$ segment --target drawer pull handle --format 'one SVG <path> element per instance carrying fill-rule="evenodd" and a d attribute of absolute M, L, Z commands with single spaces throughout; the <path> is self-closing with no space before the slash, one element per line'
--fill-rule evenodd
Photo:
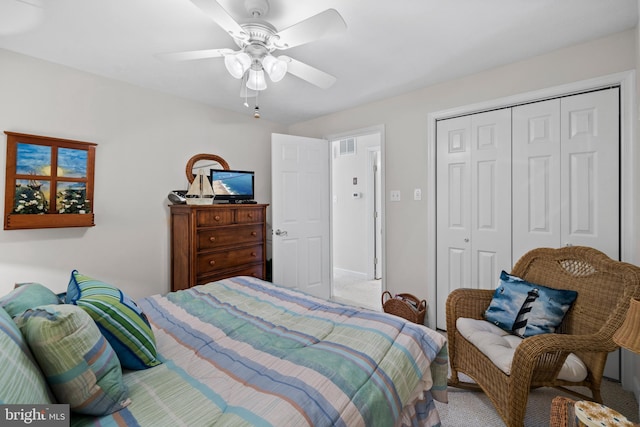
<path fill-rule="evenodd" d="M 251 256 L 254 257 L 258 256 L 257 255 L 256 252 L 251 252 Z"/>
<path fill-rule="evenodd" d="M 248 216 L 248 218 L 252 219 L 253 218 L 253 214 L 251 213 L 250 213 L 246 216 Z"/>
<path fill-rule="evenodd" d="M 209 237 L 210 242 L 214 242 L 216 239 L 216 237 L 214 236 L 210 236 L 212 237 Z"/>
<path fill-rule="evenodd" d="M 256 235 L 257 237 L 257 233 L 254 231 L 255 232 L 251 232 L 251 236 L 255 237 Z"/>
<path fill-rule="evenodd" d="M 217 214 L 214 218 L 215 221 L 220 221 L 220 216 L 218 215 Z"/>
<path fill-rule="evenodd" d="M 212 267 L 213 266 L 215 265 L 215 260 L 210 260 L 209 263 Z"/>

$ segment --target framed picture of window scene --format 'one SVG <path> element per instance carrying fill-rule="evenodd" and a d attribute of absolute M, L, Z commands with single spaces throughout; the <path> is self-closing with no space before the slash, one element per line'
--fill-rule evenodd
<path fill-rule="evenodd" d="M 94 206 L 93 202 L 94 188 L 95 149 L 97 144 L 86 142 L 10 132 L 5 131 L 7 140 L 5 206 L 4 230 L 22 229 L 73 227 L 87 227 L 94 226 Z"/>

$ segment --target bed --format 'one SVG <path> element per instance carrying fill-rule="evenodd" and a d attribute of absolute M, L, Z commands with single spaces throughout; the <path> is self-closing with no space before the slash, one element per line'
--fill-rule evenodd
<path fill-rule="evenodd" d="M 73 426 L 301 426 L 439 426 L 440 420 L 433 400 L 446 401 L 447 354 L 445 336 L 395 316 L 328 301 L 250 277 L 236 277 L 171 293 L 144 298 L 137 302 L 149 320 L 155 337 L 160 365 L 148 369 L 124 371 L 123 379 L 128 389 L 131 403 L 125 408 L 106 416 L 96 417 L 73 414 L 71 422 Z"/>
<path fill-rule="evenodd" d="M 145 370 L 127 372 L 124 376 L 132 402 L 128 407 L 109 416 L 100 418 L 75 417 L 72 425 L 201 425 L 346 426 L 439 425 L 439 418 L 432 399 L 446 400 L 446 340 L 441 334 L 391 315 L 365 310 L 316 298 L 251 277 L 236 277 L 161 296 L 157 295 L 140 300 L 138 304 L 148 317 L 155 335 L 161 365 Z"/>

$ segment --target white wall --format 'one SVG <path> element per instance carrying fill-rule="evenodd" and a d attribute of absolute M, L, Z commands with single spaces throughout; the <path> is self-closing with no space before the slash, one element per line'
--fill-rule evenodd
<path fill-rule="evenodd" d="M 265 120 L 213 108 L 6 51 L 0 49 L 0 130 L 42 135 L 97 143 L 95 183 L 95 227 L 28 230 L 0 230 L 0 296 L 12 289 L 15 282 L 37 281 L 56 291 L 65 291 L 71 269 L 75 269 L 118 286 L 135 298 L 168 291 L 170 265 L 168 191 L 186 188 L 185 165 L 190 156 L 200 153 L 212 153 L 222 156 L 232 168 L 255 170 L 257 201 L 270 203 L 270 140 L 272 132 L 284 132 L 284 127 Z M 5 165 L 6 148 L 2 143 L 0 150 L 0 165 Z M 0 172 L 0 192 L 4 195 L 5 175 Z M 0 140 L 6 141 L 5 135 L 1 134 Z"/>
<path fill-rule="evenodd" d="M 386 252 L 386 286 L 391 293 L 408 292 L 423 298 L 427 298 L 427 288 L 435 285 L 429 282 L 426 268 L 427 240 L 436 237 L 427 235 L 427 196 L 417 203 L 410 196 L 414 188 L 427 188 L 427 117 L 429 113 L 500 98 L 636 68 L 635 29 L 473 75 L 426 88 L 403 95 L 290 126 L 288 133 L 313 137 L 346 133 L 350 130 L 383 124 L 385 128 L 385 151 L 384 155 L 387 193 L 391 190 L 401 190 L 401 201 L 390 203 L 386 193 L 385 202 Z"/>

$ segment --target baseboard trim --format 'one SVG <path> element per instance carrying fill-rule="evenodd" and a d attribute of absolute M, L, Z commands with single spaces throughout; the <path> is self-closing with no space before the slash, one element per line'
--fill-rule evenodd
<path fill-rule="evenodd" d="M 334 268 L 334 276 L 338 275 L 347 277 L 363 281 L 369 280 L 367 278 L 367 274 L 364 272 L 353 271 L 351 270 L 338 268 Z"/>

